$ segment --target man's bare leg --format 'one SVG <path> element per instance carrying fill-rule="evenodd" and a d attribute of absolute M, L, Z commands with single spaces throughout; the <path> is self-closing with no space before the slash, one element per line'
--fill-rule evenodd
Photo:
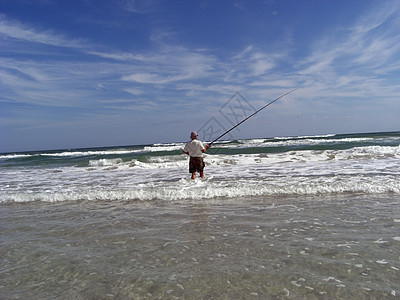
<path fill-rule="evenodd" d="M 191 179 L 194 180 L 196 179 L 196 172 L 194 172 L 193 174 L 192 172 L 192 176 Z"/>
<path fill-rule="evenodd" d="M 204 172 L 200 172 L 200 177 L 203 178 L 204 178 Z"/>

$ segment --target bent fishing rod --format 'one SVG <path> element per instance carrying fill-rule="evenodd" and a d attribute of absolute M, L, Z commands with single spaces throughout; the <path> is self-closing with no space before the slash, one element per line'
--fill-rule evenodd
<path fill-rule="evenodd" d="M 215 139 L 210 143 L 208 145 L 209 147 L 215 142 L 237 127 L 255 115 L 259 112 L 275 102 L 289 94 L 296 90 L 297 89 L 294 89 L 282 95 L 270 102 L 265 105 L 249 116 L 244 119 L 240 122 L 224 133 Z"/>

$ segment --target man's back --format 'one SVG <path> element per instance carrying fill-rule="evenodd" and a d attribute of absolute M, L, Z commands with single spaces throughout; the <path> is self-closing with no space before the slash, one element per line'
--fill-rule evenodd
<path fill-rule="evenodd" d="M 188 142 L 185 146 L 184 151 L 190 153 L 188 154 L 192 157 L 203 157 L 203 149 L 205 149 L 202 142 L 196 139 L 191 140 L 193 141 Z"/>

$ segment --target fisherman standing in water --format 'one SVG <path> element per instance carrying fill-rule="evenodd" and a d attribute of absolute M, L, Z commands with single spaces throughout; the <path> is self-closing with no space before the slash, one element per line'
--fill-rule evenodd
<path fill-rule="evenodd" d="M 198 134 L 194 131 L 192 131 L 190 137 L 191 137 L 191 141 L 186 144 L 183 150 L 184 153 L 190 156 L 189 167 L 189 171 L 192 175 L 191 179 L 192 177 L 193 181 L 196 177 L 196 172 L 200 172 L 200 177 L 202 178 L 204 177 L 204 173 L 203 171 L 204 167 L 203 154 L 210 146 L 208 145 L 204 146 L 202 142 L 198 140 L 197 141 Z"/>

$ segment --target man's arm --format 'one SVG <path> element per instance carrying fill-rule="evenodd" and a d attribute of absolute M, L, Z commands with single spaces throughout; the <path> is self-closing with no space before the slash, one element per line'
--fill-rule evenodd
<path fill-rule="evenodd" d="M 210 148 L 210 145 L 206 145 L 204 149 L 202 149 L 203 154 L 206 150 Z"/>

